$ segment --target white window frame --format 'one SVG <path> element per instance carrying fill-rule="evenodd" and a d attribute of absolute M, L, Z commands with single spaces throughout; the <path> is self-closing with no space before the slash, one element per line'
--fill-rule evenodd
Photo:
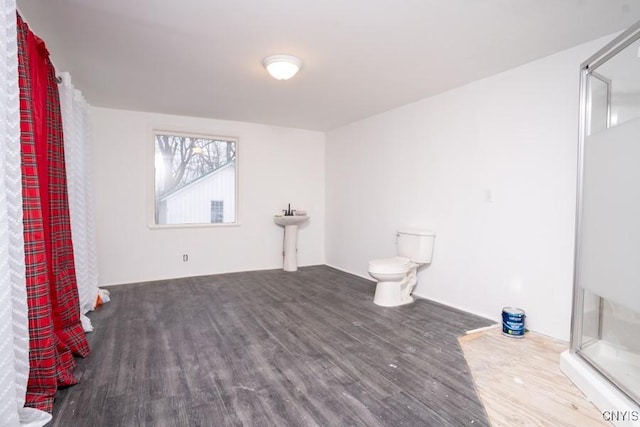
<path fill-rule="evenodd" d="M 148 145 L 147 177 L 148 181 L 147 202 L 147 225 L 149 229 L 204 228 L 234 227 L 240 225 L 239 194 L 240 196 L 239 173 L 240 141 L 239 137 L 226 135 L 218 132 L 197 132 L 164 128 L 155 126 L 149 129 L 147 141 Z M 155 139 L 157 134 L 164 135 L 170 135 L 183 136 L 195 138 L 215 139 L 226 140 L 235 142 L 235 161 L 234 159 L 235 174 L 234 178 L 235 184 L 234 204 L 235 214 L 235 222 L 217 223 L 206 222 L 198 223 L 168 224 L 157 224 L 156 219 L 155 158 Z"/>

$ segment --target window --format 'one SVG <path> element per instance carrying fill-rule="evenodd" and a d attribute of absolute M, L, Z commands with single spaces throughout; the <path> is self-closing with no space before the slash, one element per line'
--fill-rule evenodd
<path fill-rule="evenodd" d="M 222 223 L 224 218 L 224 200 L 211 200 L 211 223 Z"/>
<path fill-rule="evenodd" d="M 237 138 L 198 135 L 160 131 L 155 131 L 154 136 L 155 159 L 154 164 L 155 175 L 154 186 L 155 192 L 154 215 L 154 225 L 162 225 L 224 224 L 237 222 L 236 198 Z"/>

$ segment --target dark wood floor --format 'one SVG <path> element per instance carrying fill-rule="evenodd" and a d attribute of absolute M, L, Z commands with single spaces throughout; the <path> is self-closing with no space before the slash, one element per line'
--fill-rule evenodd
<path fill-rule="evenodd" d="M 457 339 L 466 330 L 489 325 L 490 321 L 425 300 L 398 308 L 383 308 L 372 304 L 375 283 L 323 266 L 313 266 L 291 273 L 276 270 L 238 273 L 110 287 L 112 301 L 90 315 L 96 331 L 89 334 L 92 353 L 88 359 L 80 360 L 75 372 L 81 383 L 58 393 L 51 426 L 345 426 L 489 426 Z"/>

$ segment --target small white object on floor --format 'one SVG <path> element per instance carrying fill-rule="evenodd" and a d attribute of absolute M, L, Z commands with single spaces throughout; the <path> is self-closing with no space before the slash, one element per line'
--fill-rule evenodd
<path fill-rule="evenodd" d="M 91 321 L 86 315 L 82 314 L 80 317 L 81 322 L 84 332 L 92 332 L 94 328 L 93 327 Z"/>
<path fill-rule="evenodd" d="M 108 290 L 102 289 L 99 288 L 98 291 L 99 296 L 104 304 L 110 301 L 110 293 Z"/>
<path fill-rule="evenodd" d="M 24 407 L 19 410 L 19 417 L 20 427 L 41 427 L 45 425 L 51 421 L 52 415 L 44 411 L 33 408 L 28 407 Z"/>
<path fill-rule="evenodd" d="M 524 384 L 524 381 L 518 377 L 514 377 L 514 382 L 517 384 Z"/>

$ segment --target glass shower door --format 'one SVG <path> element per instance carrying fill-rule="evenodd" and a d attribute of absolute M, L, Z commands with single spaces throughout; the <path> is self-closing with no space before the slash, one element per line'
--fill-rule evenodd
<path fill-rule="evenodd" d="M 572 335 L 572 349 L 635 402 L 640 403 L 640 27 L 627 31 L 626 38 L 604 49 L 585 63 L 582 68 L 581 109 L 581 155 L 574 306 L 574 321 Z"/>

